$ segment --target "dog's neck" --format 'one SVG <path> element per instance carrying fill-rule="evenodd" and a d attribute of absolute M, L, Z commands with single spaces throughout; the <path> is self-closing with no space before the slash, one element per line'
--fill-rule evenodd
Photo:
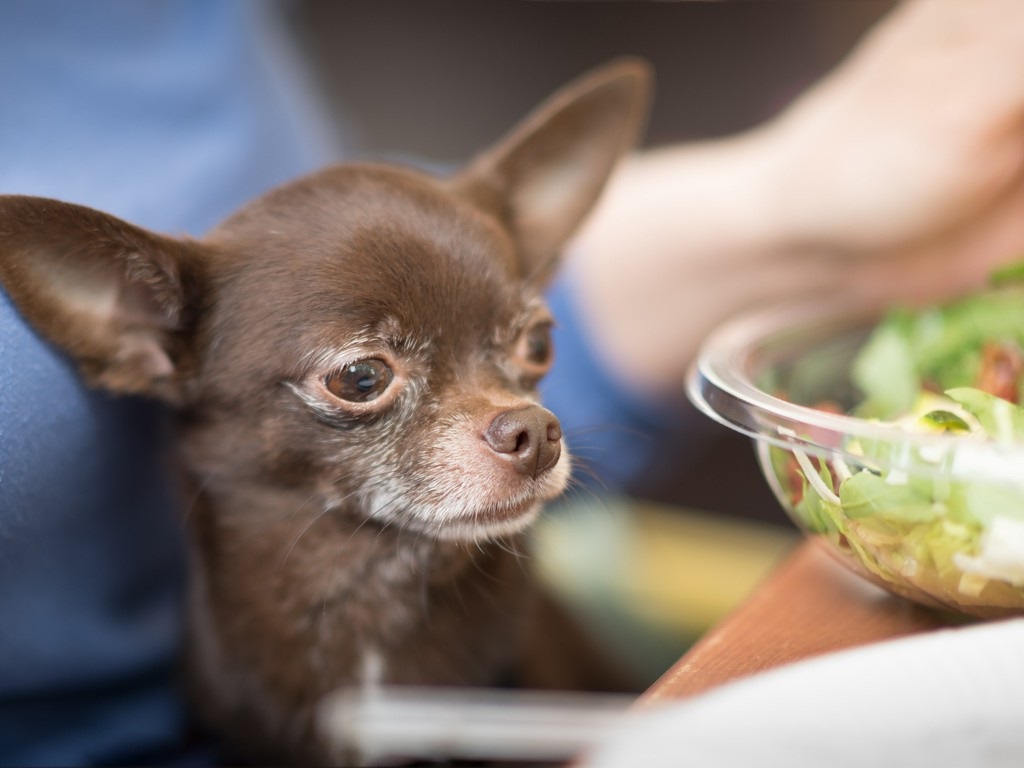
<path fill-rule="evenodd" d="M 203 636 L 196 645 L 206 658 L 199 660 L 215 677 L 245 636 L 260 635 L 277 654 L 273 659 L 254 660 L 282 691 L 291 690 L 298 699 L 309 695 L 309 675 L 297 673 L 299 658 L 323 672 L 324 694 L 337 685 L 389 682 L 486 684 L 497 669 L 512 665 L 507 641 L 522 632 L 523 608 L 529 597 L 527 570 L 520 561 L 522 542 L 516 539 L 477 543 L 441 541 L 359 520 L 340 509 L 319 515 L 299 492 L 252 488 L 224 489 L 207 487 L 196 494 L 189 525 L 203 566 L 195 572 L 193 609 L 201 614 L 193 624 Z M 366 664 L 376 656 L 386 660 L 386 668 L 374 671 Z M 494 642 L 496 629 L 505 642 Z"/>
<path fill-rule="evenodd" d="M 403 591 L 448 582 L 462 570 L 491 555 L 492 551 L 517 550 L 521 538 L 475 543 L 440 540 L 367 519 L 352 500 L 347 506 L 324 509 L 314 494 L 305 489 L 282 489 L 241 482 L 220 487 L 209 486 L 199 489 L 188 513 L 199 545 L 217 562 L 226 565 L 234 562 L 247 571 L 256 566 L 267 573 L 272 583 L 279 578 L 295 589 L 297 583 L 320 593 L 322 600 L 350 598 L 349 592 Z"/>

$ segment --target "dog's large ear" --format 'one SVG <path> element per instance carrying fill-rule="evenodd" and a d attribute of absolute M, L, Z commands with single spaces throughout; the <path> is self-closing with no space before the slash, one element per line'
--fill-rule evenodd
<path fill-rule="evenodd" d="M 516 239 L 521 252 L 523 276 L 544 283 L 554 271 L 560 249 L 590 211 L 618 160 L 636 144 L 648 113 L 652 78 L 650 67 L 640 59 L 621 58 L 589 72 L 554 93 L 489 150 L 477 157 L 454 181 L 456 191 L 466 195 L 501 219 Z"/>
<path fill-rule="evenodd" d="M 0 196 L 0 281 L 28 322 L 55 344 L 65 349 L 79 364 L 87 381 L 120 393 L 142 393 L 178 403 L 181 396 L 180 366 L 187 346 L 185 342 L 197 304 L 202 248 L 196 243 L 157 235 L 95 210 L 53 200 L 22 196 Z"/>

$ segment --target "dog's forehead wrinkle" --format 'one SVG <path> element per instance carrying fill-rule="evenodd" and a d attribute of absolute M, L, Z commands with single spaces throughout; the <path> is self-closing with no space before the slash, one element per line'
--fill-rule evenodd
<path fill-rule="evenodd" d="M 375 300 L 383 306 L 393 306 L 397 311 L 415 301 L 417 309 L 435 307 L 450 310 L 483 295 L 497 296 L 507 291 L 510 280 L 493 255 L 481 249 L 440 245 L 425 239 L 420 235 L 393 234 L 383 239 L 373 232 L 366 232 L 345 245 L 349 252 L 340 254 L 339 259 L 350 270 L 352 261 L 359 261 L 359 267 L 352 276 L 348 292 L 360 296 L 363 301 Z"/>
<path fill-rule="evenodd" d="M 369 254 L 419 258 L 421 251 L 449 254 L 456 258 L 509 260 L 513 248 L 509 235 L 494 219 L 463 198 L 455 195 L 441 182 L 425 174 L 407 169 L 364 165 L 334 167 L 288 184 L 266 195 L 227 222 L 213 235 L 216 239 L 257 248 L 269 238 L 278 246 L 286 246 L 296 254 L 313 259 L 350 252 L 363 259 Z M 345 246 L 358 242 L 361 246 L 353 250 Z"/>
<path fill-rule="evenodd" d="M 378 323 L 364 326 L 353 332 L 331 328 L 318 336 L 327 336 L 327 341 L 314 340 L 305 342 L 308 347 L 302 356 L 300 368 L 304 371 L 321 371 L 339 367 L 369 357 L 396 354 L 409 363 L 423 363 L 429 358 L 434 342 L 433 335 L 423 333 L 419 329 L 407 331 L 393 318 L 389 317 Z"/>
<path fill-rule="evenodd" d="M 247 354 L 214 355 L 217 370 L 238 377 L 244 366 L 253 366 L 249 378 L 254 386 L 280 374 L 308 369 L 309 361 L 333 356 L 326 348 L 345 347 L 351 339 L 378 343 L 398 354 L 431 359 L 437 369 L 453 372 L 479 363 L 477 350 L 489 348 L 488 354 L 507 346 L 528 323 L 535 298 L 515 275 L 515 248 L 509 234 L 494 219 L 424 175 L 381 168 L 350 167 L 317 174 L 255 204 L 251 211 L 231 221 L 214 236 L 220 250 L 235 253 L 218 264 L 219 310 L 212 319 L 207 337 L 222 349 L 247 350 Z M 281 213 L 281 205 L 301 205 L 309 216 L 295 217 Z M 271 360 L 279 361 L 273 371 L 267 366 Z"/>
<path fill-rule="evenodd" d="M 493 339 L 495 343 L 504 345 L 510 343 L 530 325 L 539 321 L 549 321 L 552 316 L 543 297 L 531 291 L 525 291 L 519 295 L 518 302 L 508 319 L 504 323 L 495 323 Z"/>

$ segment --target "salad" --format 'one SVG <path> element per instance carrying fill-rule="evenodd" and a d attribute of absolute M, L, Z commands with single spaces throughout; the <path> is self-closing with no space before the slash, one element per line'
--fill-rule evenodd
<path fill-rule="evenodd" d="M 943 305 L 917 310 L 893 309 L 872 331 L 853 359 L 851 377 L 859 397 L 851 409 L 818 402 L 815 407 L 842 412 L 894 428 L 879 438 L 851 437 L 842 450 L 813 455 L 797 447 L 770 449 L 770 464 L 796 518 L 809 532 L 826 536 L 874 579 L 894 591 L 921 600 L 922 594 L 936 604 L 986 616 L 1024 612 L 1024 406 L 1024 283 L 1005 281 L 993 289 Z M 964 472 L 957 455 L 963 440 L 994 445 L 995 455 L 1020 456 L 1020 470 L 989 477 Z"/>

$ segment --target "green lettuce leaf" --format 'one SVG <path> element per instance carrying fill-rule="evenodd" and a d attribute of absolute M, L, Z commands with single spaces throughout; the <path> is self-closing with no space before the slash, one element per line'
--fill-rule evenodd
<path fill-rule="evenodd" d="M 932 520 L 941 515 L 942 510 L 931 497 L 920 488 L 907 483 L 891 484 L 886 478 L 865 470 L 853 475 L 841 485 L 839 494 L 843 511 L 850 519 L 878 518 L 901 523 L 918 523 Z"/>
<path fill-rule="evenodd" d="M 986 392 L 968 387 L 960 387 L 947 390 L 945 395 L 976 417 L 986 435 L 994 440 L 1006 443 L 1017 442 L 1024 442 L 1024 408 Z"/>
<path fill-rule="evenodd" d="M 878 324 L 855 360 L 851 375 L 864 397 L 855 413 L 870 418 L 893 419 L 907 412 L 922 389 L 944 390 L 972 385 L 979 369 L 982 348 L 986 342 L 1013 342 L 1024 347 L 1024 285 L 1016 283 L 1003 288 L 969 296 L 940 307 L 932 307 L 920 310 L 894 309 Z"/>

